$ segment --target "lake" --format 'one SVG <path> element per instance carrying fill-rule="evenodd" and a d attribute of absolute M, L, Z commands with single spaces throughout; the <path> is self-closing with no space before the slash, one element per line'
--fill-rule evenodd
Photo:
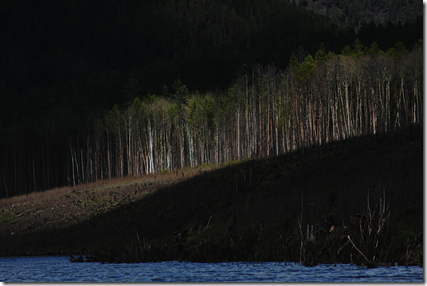
<path fill-rule="evenodd" d="M 7 282 L 423 282 L 423 268 L 416 266 L 406 267 L 402 266 L 380 267 L 371 269 L 345 264 L 325 264 L 312 267 L 305 267 L 297 263 L 277 263 L 273 262 L 259 263 L 234 262 L 230 263 L 201 263 L 179 262 L 175 261 L 154 263 L 114 264 L 105 264 L 93 262 L 89 263 L 72 263 L 67 256 L 51 256 L 49 257 L 0 257 L 0 282 Z"/>

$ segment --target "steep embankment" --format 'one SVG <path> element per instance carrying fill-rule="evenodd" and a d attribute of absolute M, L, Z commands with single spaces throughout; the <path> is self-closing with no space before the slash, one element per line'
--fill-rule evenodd
<path fill-rule="evenodd" d="M 173 260 L 204 261 L 301 261 L 308 265 L 319 263 L 352 262 L 373 265 L 385 262 L 397 262 L 401 264 L 422 264 L 423 200 L 423 140 L 421 127 L 414 127 L 408 131 L 351 139 L 266 159 L 250 160 L 218 167 L 213 166 L 184 170 L 184 179 L 181 171 L 130 179 L 97 183 L 43 193 L 46 209 L 24 196 L 1 201 L 0 242 L 0 255 L 83 254 L 91 254 L 87 260 L 122 262 Z M 147 191 L 162 182 L 165 186 L 152 193 Z M 71 199 L 67 204 L 60 200 Z"/>

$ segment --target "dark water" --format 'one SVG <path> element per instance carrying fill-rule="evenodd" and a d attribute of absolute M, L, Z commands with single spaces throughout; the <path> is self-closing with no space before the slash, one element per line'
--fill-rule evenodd
<path fill-rule="evenodd" d="M 264 263 L 204 263 L 172 262 L 125 264 L 77 263 L 71 263 L 68 257 L 0 257 L 0 282 L 7 282 L 423 282 L 423 267 L 381 267 L 373 269 L 362 268 L 346 264 L 328 265 L 320 265 L 313 267 L 305 267 L 295 263 L 276 263 L 272 262 Z"/>

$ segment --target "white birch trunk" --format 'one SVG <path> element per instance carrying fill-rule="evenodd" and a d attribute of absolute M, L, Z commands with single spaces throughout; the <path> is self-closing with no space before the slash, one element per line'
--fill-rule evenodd
<path fill-rule="evenodd" d="M 149 160 L 148 173 L 150 174 L 154 172 L 153 149 L 153 134 L 151 128 L 151 120 L 148 120 L 148 126 L 149 144 L 149 155 L 148 162 Z"/>

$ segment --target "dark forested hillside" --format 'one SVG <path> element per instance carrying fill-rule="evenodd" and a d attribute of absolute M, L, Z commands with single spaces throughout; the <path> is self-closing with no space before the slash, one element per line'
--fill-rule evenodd
<path fill-rule="evenodd" d="M 345 29 L 328 18 L 283 1 L 269 0 L 233 1 L 154 0 L 146 1 L 129 0 L 87 1 L 5 1 L 0 3 L 0 196 L 5 197 L 67 185 L 129 174 L 139 174 L 254 156 L 268 156 L 307 146 L 358 135 L 380 132 L 419 122 L 422 117 L 422 54 L 419 41 L 422 37 L 422 20 L 384 27 L 366 26 L 355 32 L 354 28 Z"/>
<path fill-rule="evenodd" d="M 91 1 L 44 1 L 1 1 L 0 6 L 1 69 L 0 74 L 4 87 L 21 92 L 36 87 L 44 87 L 63 80 L 85 78 L 94 73 L 109 71 L 127 71 L 137 69 L 150 80 L 144 80 L 143 91 L 158 91 L 163 84 L 172 82 L 179 76 L 199 89 L 213 88 L 219 83 L 225 85 L 235 77 L 234 70 L 247 61 L 264 62 L 283 62 L 298 45 L 311 46 L 332 32 L 331 26 L 325 18 L 277 1 L 167 1 L 118 1 L 112 0 L 99 2 Z M 155 73 L 150 76 L 146 68 Z M 203 82 L 197 83 L 201 74 Z M 9 99 L 4 93 L 1 99 Z M 155 84 L 148 85 L 153 79 Z"/>
<path fill-rule="evenodd" d="M 360 0 L 356 1 L 348 0 L 288 0 L 288 2 L 319 14 L 324 15 L 330 18 L 335 22 L 344 25 L 359 28 L 364 24 L 372 24 L 376 26 L 380 25 L 385 26 L 392 24 L 404 24 L 413 23 L 423 16 L 423 2 L 415 0 L 402 1 L 398 0 Z"/>
<path fill-rule="evenodd" d="M 244 64 L 259 63 L 268 64 L 273 62 L 281 68 L 285 67 L 292 52 L 300 46 L 313 53 L 323 41 L 327 49 L 337 53 L 347 44 L 353 44 L 358 36 L 367 47 L 373 43 L 372 35 L 381 35 L 385 33 L 375 33 L 374 27 L 366 27 L 365 35 L 356 36 L 352 30 L 339 29 L 326 17 L 318 15 L 282 1 L 270 0 L 235 1 L 194 1 L 190 0 L 130 1 L 109 0 L 98 3 L 91 1 L 5 1 L 0 2 L 0 58 L 1 100 L 6 101 L 15 96 L 25 96 L 36 87 L 46 87 L 65 80 L 86 78 L 108 85 L 107 72 L 123 72 L 125 78 L 137 75 L 144 95 L 149 91 L 159 93 L 163 84 L 170 84 L 178 78 L 188 83 L 191 88 L 204 90 L 227 86 L 236 76 L 235 71 Z M 414 31 L 414 26 L 396 34 L 397 29 L 384 34 L 389 38 L 388 46 L 379 48 L 388 49 L 399 41 L 409 45 L 422 37 L 422 23 L 418 24 L 415 35 L 408 37 L 407 32 Z M 113 105 L 123 100 L 117 94 L 109 103 Z M 414 23 L 419 17 L 406 24 Z"/>

